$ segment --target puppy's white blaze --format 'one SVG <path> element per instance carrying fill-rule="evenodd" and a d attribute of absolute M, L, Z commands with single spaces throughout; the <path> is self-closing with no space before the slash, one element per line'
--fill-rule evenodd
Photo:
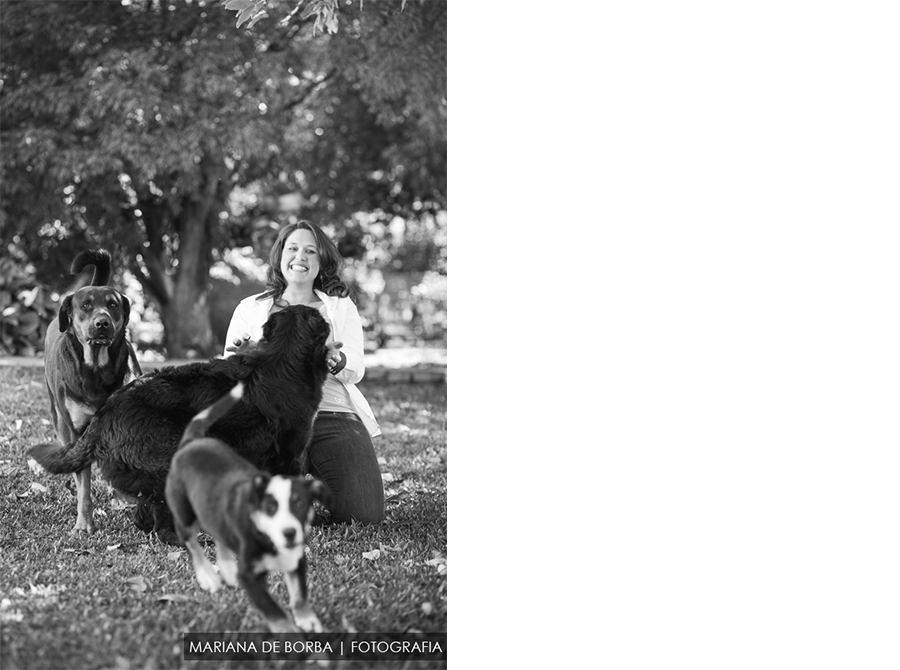
<path fill-rule="evenodd" d="M 260 559 L 260 563 L 267 571 L 288 572 L 293 571 L 305 552 L 305 541 L 304 524 L 290 511 L 291 481 L 283 476 L 275 475 L 270 480 L 265 492 L 277 501 L 277 511 L 272 517 L 259 510 L 254 510 L 251 514 L 251 519 L 258 529 L 269 537 L 277 551 L 275 555 L 266 554 Z M 288 547 L 284 531 L 292 528 L 295 532 L 293 546 Z"/>
<path fill-rule="evenodd" d="M 244 386 L 243 382 L 238 382 L 232 389 L 229 394 L 232 398 L 236 400 L 240 400 L 243 396 L 244 392 Z"/>

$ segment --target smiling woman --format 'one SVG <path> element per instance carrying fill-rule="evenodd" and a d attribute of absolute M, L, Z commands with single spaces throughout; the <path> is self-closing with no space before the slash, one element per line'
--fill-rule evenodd
<path fill-rule="evenodd" d="M 285 239 L 280 268 L 286 280 L 288 285 L 281 297 L 281 301 L 294 302 L 302 302 L 309 304 L 320 302 L 314 294 L 313 289 L 314 280 L 319 274 L 320 266 L 318 246 L 314 233 L 307 228 L 298 228 Z"/>
<path fill-rule="evenodd" d="M 356 385 L 365 373 L 363 329 L 359 313 L 339 275 L 341 258 L 335 246 L 319 227 L 307 221 L 297 221 L 281 229 L 269 253 L 266 291 L 241 300 L 235 310 L 226 335 L 225 356 L 250 352 L 260 343 L 263 325 L 271 315 L 290 305 L 305 305 L 318 309 L 330 326 L 327 357 L 330 374 L 326 379 L 309 449 L 309 472 L 325 481 L 331 492 L 331 521 L 381 524 L 384 514 L 384 498 L 383 485 L 372 439 L 382 433 L 367 401 Z"/>

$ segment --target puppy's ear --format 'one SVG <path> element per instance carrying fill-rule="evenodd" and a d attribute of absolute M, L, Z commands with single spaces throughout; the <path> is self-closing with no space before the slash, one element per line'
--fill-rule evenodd
<path fill-rule="evenodd" d="M 68 328 L 71 318 L 73 295 L 69 295 L 64 300 L 60 307 L 58 315 L 60 332 L 65 332 Z"/>
<path fill-rule="evenodd" d="M 251 488 L 254 501 L 258 502 L 262 500 L 265 495 L 269 482 L 270 476 L 264 473 L 254 475 Z"/>

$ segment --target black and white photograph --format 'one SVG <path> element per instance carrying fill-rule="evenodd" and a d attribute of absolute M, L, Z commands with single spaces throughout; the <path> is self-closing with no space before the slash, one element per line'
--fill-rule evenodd
<path fill-rule="evenodd" d="M 433 0 L 3 0 L 0 4 L 0 667 L 14 669 L 128 669 L 308 667 L 447 668 L 448 576 L 447 359 L 448 355 L 447 1 Z"/>

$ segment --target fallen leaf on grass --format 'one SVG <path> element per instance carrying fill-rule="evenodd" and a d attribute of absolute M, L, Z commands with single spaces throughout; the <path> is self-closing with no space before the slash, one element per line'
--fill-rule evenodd
<path fill-rule="evenodd" d="M 434 609 L 431 602 L 423 602 L 420 607 L 424 615 L 429 616 L 433 613 Z"/>
<path fill-rule="evenodd" d="M 362 552 L 362 558 L 370 560 L 375 560 L 379 558 L 381 553 L 379 549 L 375 549 L 368 552 Z"/>
<path fill-rule="evenodd" d="M 403 497 L 409 495 L 409 491 L 403 490 L 393 494 L 389 494 L 385 499 L 385 503 L 392 502 L 398 500 Z"/>
<path fill-rule="evenodd" d="M 176 561 L 181 557 L 184 552 L 180 548 L 172 551 L 167 554 L 167 559 L 170 561 Z"/>
<path fill-rule="evenodd" d="M 182 594 L 164 594 L 157 598 L 157 601 L 162 602 L 186 602 L 192 600 L 189 596 Z"/>
<path fill-rule="evenodd" d="M 41 493 L 45 493 L 49 490 L 47 487 L 37 482 L 31 482 L 31 490 L 36 491 Z"/>
<path fill-rule="evenodd" d="M 393 482 L 394 480 L 394 475 L 390 473 L 382 473 L 382 480 L 385 482 Z"/>
<path fill-rule="evenodd" d="M 139 575 L 139 576 L 128 578 L 125 581 L 129 583 L 130 588 L 138 592 L 142 592 L 147 590 L 148 586 L 144 577 Z"/>
<path fill-rule="evenodd" d="M 10 460 L 4 460 L 0 462 L 0 476 L 9 476 L 13 474 L 16 470 L 15 466 Z"/>
<path fill-rule="evenodd" d="M 79 555 L 89 555 L 93 552 L 87 549 L 63 548 L 65 549 L 61 550 L 65 553 L 73 553 Z"/>
<path fill-rule="evenodd" d="M 436 556 L 436 557 L 425 562 L 426 565 L 434 566 L 439 574 L 445 574 L 447 570 L 446 558 L 441 556 Z"/>
<path fill-rule="evenodd" d="M 106 548 L 107 551 L 113 551 L 117 549 L 121 546 L 121 543 L 116 543 L 118 544 L 108 545 Z"/>
<path fill-rule="evenodd" d="M 18 418 L 15 422 L 15 431 L 20 431 L 23 424 L 23 420 Z"/>

